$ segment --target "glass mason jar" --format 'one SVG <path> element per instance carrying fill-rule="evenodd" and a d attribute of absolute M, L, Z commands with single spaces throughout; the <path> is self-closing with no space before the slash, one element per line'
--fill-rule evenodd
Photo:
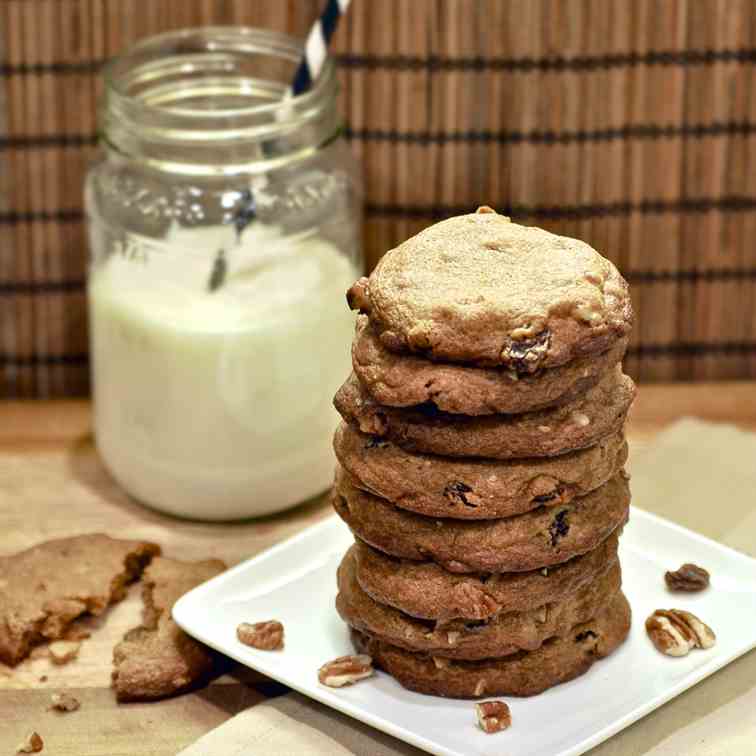
<path fill-rule="evenodd" d="M 247 28 L 208 28 L 167 33 L 140 43 L 106 67 L 102 118 L 103 154 L 90 171 L 85 188 L 91 253 L 88 287 L 96 442 L 105 465 L 126 491 L 152 507 L 183 517 L 220 521 L 262 515 L 290 507 L 325 490 L 333 478 L 332 434 L 337 420 L 331 397 L 350 371 L 349 347 L 354 323 L 343 294 L 363 268 L 360 241 L 361 187 L 356 164 L 341 137 L 336 105 L 337 82 L 333 64 L 329 60 L 312 90 L 293 98 L 286 93 L 304 49 L 302 43 L 281 34 Z"/>

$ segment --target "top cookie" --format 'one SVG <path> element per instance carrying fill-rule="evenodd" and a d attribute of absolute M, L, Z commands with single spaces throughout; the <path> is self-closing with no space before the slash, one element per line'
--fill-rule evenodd
<path fill-rule="evenodd" d="M 613 264 L 583 241 L 556 235 L 539 228 L 518 225 L 488 208 L 481 208 L 475 213 L 451 218 L 429 227 L 384 255 L 369 278 L 359 279 L 346 294 L 351 308 L 367 313 L 382 342 L 389 350 L 419 352 L 430 358 L 489 366 L 506 365 L 521 374 L 564 364 L 581 355 L 604 351 L 630 330 L 632 311 L 627 285 Z"/>

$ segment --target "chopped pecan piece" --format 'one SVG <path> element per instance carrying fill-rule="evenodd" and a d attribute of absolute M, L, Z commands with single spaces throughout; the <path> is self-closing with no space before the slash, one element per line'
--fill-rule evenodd
<path fill-rule="evenodd" d="M 665 574 L 665 580 L 668 587 L 672 591 L 695 592 L 703 590 L 709 585 L 710 574 L 706 570 L 692 563 L 685 563 L 676 571 L 667 571 Z"/>
<path fill-rule="evenodd" d="M 53 693 L 51 697 L 52 709 L 63 712 L 70 712 L 78 710 L 80 707 L 80 701 L 73 696 L 65 692 L 60 693 Z"/>
<path fill-rule="evenodd" d="M 460 481 L 452 481 L 446 485 L 443 492 L 443 496 L 452 504 L 461 503 L 466 506 L 474 509 L 477 505 L 469 501 L 466 494 L 471 493 L 473 489 L 468 485 Z"/>
<path fill-rule="evenodd" d="M 519 374 L 532 374 L 538 370 L 548 350 L 550 341 L 550 331 L 546 329 L 529 339 L 512 340 L 502 351 L 502 362 L 513 369 Z"/>
<path fill-rule="evenodd" d="M 490 734 L 504 730 L 511 726 L 511 715 L 508 705 L 502 701 L 493 700 L 479 703 L 475 705 L 478 724 L 483 731 Z"/>
<path fill-rule="evenodd" d="M 22 744 L 18 745 L 16 753 L 20 754 L 23 753 L 38 753 L 42 751 L 44 747 L 44 743 L 40 735 L 36 732 L 30 732 Z"/>
<path fill-rule="evenodd" d="M 583 413 L 577 412 L 576 411 L 571 414 L 571 419 L 573 424 L 579 427 L 585 427 L 589 425 L 591 421 L 589 417 Z"/>
<path fill-rule="evenodd" d="M 677 609 L 657 610 L 647 619 L 645 624 L 647 633 L 657 650 L 668 655 L 677 657 L 687 655 L 692 648 L 708 649 L 715 644 L 716 637 L 712 630 L 696 616 L 686 611 Z"/>
<path fill-rule="evenodd" d="M 248 646 L 261 650 L 279 650 L 283 648 L 284 640 L 284 626 L 278 621 L 272 620 L 252 624 L 248 623 L 241 623 L 237 628 L 237 637 L 239 641 Z"/>
<path fill-rule="evenodd" d="M 340 687 L 351 684 L 371 676 L 374 672 L 372 665 L 372 657 L 363 654 L 339 657 L 323 665 L 318 672 L 319 682 L 329 687 Z"/>

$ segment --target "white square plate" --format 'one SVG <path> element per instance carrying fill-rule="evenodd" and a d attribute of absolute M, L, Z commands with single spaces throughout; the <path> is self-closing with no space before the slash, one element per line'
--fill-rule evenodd
<path fill-rule="evenodd" d="M 595 664 L 586 675 L 531 698 L 508 698 L 514 725 L 506 732 L 491 738 L 476 727 L 472 702 L 431 697 L 409 692 L 384 673 L 343 689 L 331 689 L 318 684 L 317 669 L 329 659 L 353 652 L 348 631 L 334 609 L 336 567 L 353 538 L 344 524 L 334 516 L 223 574 L 181 597 L 172 614 L 182 629 L 224 654 L 321 702 L 432 753 L 453 756 L 471 756 L 506 752 L 545 756 L 581 754 L 756 646 L 756 560 L 634 507 L 621 540 L 623 587 L 635 614 L 629 640 L 610 657 Z M 714 626 L 718 644 L 709 651 L 693 650 L 686 658 L 661 657 L 645 635 L 644 620 L 655 608 L 686 608 Z M 260 652 L 240 644 L 234 635 L 238 623 L 277 619 L 285 625 L 285 651 Z M 694 561 L 712 572 L 711 588 L 699 594 L 669 594 L 662 575 L 687 561 Z"/>

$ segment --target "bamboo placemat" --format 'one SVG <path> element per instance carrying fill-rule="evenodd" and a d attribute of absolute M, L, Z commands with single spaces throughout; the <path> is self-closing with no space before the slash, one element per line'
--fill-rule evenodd
<path fill-rule="evenodd" d="M 640 379 L 756 377 L 756 111 L 756 4 L 751 0 L 384 0 L 355 0 L 334 40 L 342 81 L 342 106 L 352 147 L 363 163 L 367 185 L 365 239 L 370 265 L 388 248 L 435 220 L 487 203 L 519 220 L 583 238 L 614 260 L 631 282 L 638 319 L 627 367 Z M 141 37 L 174 28 L 204 24 L 249 24 L 304 35 L 322 3 L 232 0 L 2 0 L 0 18 L 0 190 L 0 396 L 47 396 L 81 394 L 88 390 L 84 281 L 87 253 L 82 220 L 81 182 L 94 151 L 100 63 Z"/>

